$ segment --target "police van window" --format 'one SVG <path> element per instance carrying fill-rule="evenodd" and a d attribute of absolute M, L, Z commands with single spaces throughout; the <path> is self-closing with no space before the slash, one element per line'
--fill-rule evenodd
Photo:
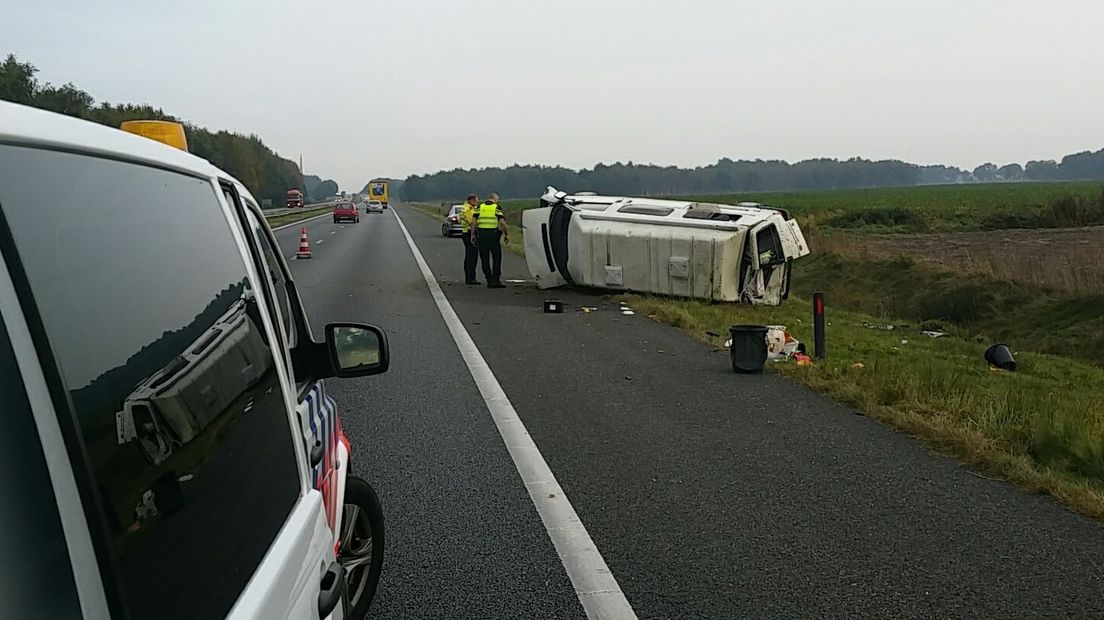
<path fill-rule="evenodd" d="M 4 429 L 0 436 L 0 532 L 0 562 L 5 568 L 3 586 L 0 590 L 0 608 L 4 617 L 19 618 L 80 618 L 81 614 L 64 534 L 42 447 L 6 328 L 0 320 L 0 391 L 4 399 L 3 411 Z"/>
<path fill-rule="evenodd" d="M 257 218 L 249 211 L 247 215 L 249 223 L 253 230 L 255 237 L 264 257 L 266 267 L 263 271 L 269 278 L 275 293 L 280 324 L 289 347 L 295 347 L 296 330 L 294 326 L 293 317 L 287 279 L 276 252 L 265 231 Z"/>
<path fill-rule="evenodd" d="M 188 619 L 225 617 L 298 500 L 300 484 L 290 424 L 256 296 L 214 188 L 206 181 L 149 167 L 67 153 L 0 145 L 0 200 L 70 398 L 101 501 L 124 598 L 133 618 Z"/>

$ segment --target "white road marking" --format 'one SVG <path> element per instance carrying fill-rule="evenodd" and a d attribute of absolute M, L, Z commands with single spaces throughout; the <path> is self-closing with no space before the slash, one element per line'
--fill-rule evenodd
<path fill-rule="evenodd" d="M 565 569 L 589 619 L 633 619 L 637 617 L 593 541 L 496 378 L 444 294 L 432 272 L 396 211 L 392 210 L 435 302 L 486 404 Z"/>

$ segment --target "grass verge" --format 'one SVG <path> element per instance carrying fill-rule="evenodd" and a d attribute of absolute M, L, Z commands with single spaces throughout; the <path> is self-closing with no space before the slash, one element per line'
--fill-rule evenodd
<path fill-rule="evenodd" d="M 914 435 L 936 450 L 958 459 L 987 474 L 1012 482 L 1029 491 L 1046 494 L 1084 515 L 1104 522 L 1104 410 L 1104 370 L 1087 363 L 1045 354 L 1017 352 L 1018 372 L 992 372 L 982 358 L 986 345 L 950 336 L 932 339 L 915 329 L 885 332 L 863 328 L 865 322 L 882 322 L 878 316 L 829 309 L 828 358 L 804 369 L 789 362 L 771 364 L 770 369 L 869 415 Z M 767 308 L 631 295 L 622 298 L 653 319 L 675 325 L 695 337 L 708 342 L 707 330 L 724 334 L 732 324 L 785 324 L 798 339 L 811 343 L 810 308 L 804 300 L 792 299 L 783 307 Z"/>
<path fill-rule="evenodd" d="M 509 233 L 508 243 L 504 245 L 504 248 L 516 254 L 524 256 L 524 240 L 523 231 L 520 225 L 520 217 L 511 218 L 509 213 L 507 213 L 507 226 Z M 450 207 L 451 206 L 442 206 L 425 203 L 408 202 L 404 202 L 403 206 L 408 207 L 430 216 L 440 223 L 444 218 Z"/>
<path fill-rule="evenodd" d="M 320 215 L 333 209 L 331 204 L 326 206 L 306 209 L 292 213 L 284 213 L 270 217 L 265 218 L 271 228 L 292 223 Z"/>

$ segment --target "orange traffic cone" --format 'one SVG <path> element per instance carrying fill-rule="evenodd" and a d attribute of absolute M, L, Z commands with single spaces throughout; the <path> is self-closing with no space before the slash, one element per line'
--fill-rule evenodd
<path fill-rule="evenodd" d="M 299 248 L 295 258 L 300 259 L 308 259 L 312 257 L 312 251 L 309 244 L 307 236 L 307 228 L 304 226 L 301 230 L 301 235 Z"/>

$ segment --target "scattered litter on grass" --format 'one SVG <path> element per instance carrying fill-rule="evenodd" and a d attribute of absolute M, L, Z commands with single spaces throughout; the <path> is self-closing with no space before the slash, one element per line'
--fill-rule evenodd
<path fill-rule="evenodd" d="M 635 313 L 634 311 L 630 310 L 623 310 L 621 313 L 624 315 L 634 315 Z"/>
<path fill-rule="evenodd" d="M 784 359 L 790 357 L 801 348 L 801 343 L 793 337 L 791 333 L 787 331 L 786 326 L 778 325 L 769 325 L 766 338 L 769 359 Z"/>
<path fill-rule="evenodd" d="M 856 362 L 851 365 L 851 368 L 856 369 L 861 369 L 865 368 L 865 365 L 861 362 Z"/>
<path fill-rule="evenodd" d="M 188 482 L 194 479 L 194 475 L 192 474 L 185 474 L 178 477 L 178 481 L 181 482 Z"/>
<path fill-rule="evenodd" d="M 811 366 L 813 362 L 812 361 L 811 357 L 804 353 L 795 353 L 793 356 L 798 366 Z"/>
<path fill-rule="evenodd" d="M 921 333 L 928 336 L 933 339 L 941 337 L 947 335 L 946 333 L 938 331 L 929 331 L 921 331 Z"/>
<path fill-rule="evenodd" d="M 900 329 L 907 329 L 909 325 L 905 324 L 900 325 L 886 324 L 882 324 L 865 322 L 863 324 L 863 328 L 886 331 L 892 331 Z"/>
<path fill-rule="evenodd" d="M 731 348 L 732 342 L 732 340 L 731 339 L 727 339 L 724 344 L 724 348 Z"/>
<path fill-rule="evenodd" d="M 905 345 L 909 344 L 909 341 L 907 339 L 903 339 L 900 341 L 901 345 Z"/>
<path fill-rule="evenodd" d="M 1017 363 L 1010 348 L 1006 344 L 999 343 L 991 346 L 984 352 L 984 358 L 989 364 L 991 368 L 996 368 L 1001 370 L 1014 371 L 1017 369 Z"/>

